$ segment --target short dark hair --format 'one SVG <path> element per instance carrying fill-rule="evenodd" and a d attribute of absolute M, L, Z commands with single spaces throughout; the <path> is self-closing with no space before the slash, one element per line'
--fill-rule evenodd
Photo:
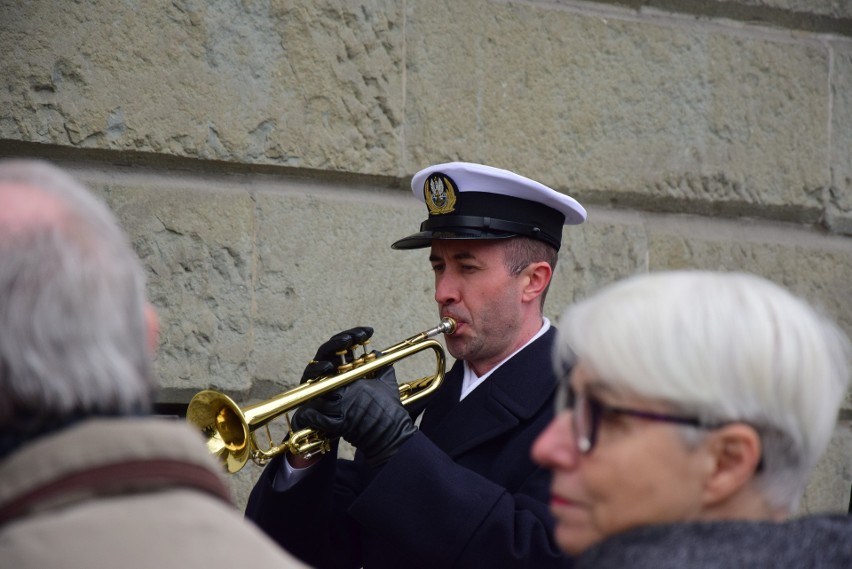
<path fill-rule="evenodd" d="M 504 264 L 511 275 L 518 275 L 528 266 L 532 263 L 544 261 L 550 265 L 551 269 L 555 271 L 558 258 L 558 250 L 551 245 L 540 240 L 524 236 L 516 236 L 511 238 L 503 240 L 504 246 Z M 543 307 L 550 283 L 549 282 L 540 298 L 540 306 Z"/>

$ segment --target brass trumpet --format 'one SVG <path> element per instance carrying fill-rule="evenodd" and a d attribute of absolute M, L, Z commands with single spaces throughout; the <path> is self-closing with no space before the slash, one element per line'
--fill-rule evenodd
<path fill-rule="evenodd" d="M 290 428 L 287 438 L 278 446 L 272 444 L 268 426 L 269 422 L 314 398 L 331 392 L 362 378 L 370 377 L 373 372 L 426 349 L 433 350 L 436 360 L 435 374 L 399 385 L 401 403 L 408 405 L 431 394 L 439 388 L 444 378 L 446 358 L 442 345 L 432 338 L 442 333 L 453 334 L 457 323 L 451 318 L 443 318 L 439 325 L 409 338 L 382 351 L 380 356 L 370 353 L 339 367 L 336 374 L 317 378 L 282 393 L 270 399 L 241 409 L 227 394 L 212 390 L 201 391 L 192 398 L 187 409 L 187 421 L 205 433 L 208 450 L 217 457 L 230 474 L 241 470 L 250 458 L 261 466 L 277 455 L 285 451 L 307 458 L 330 451 L 331 443 L 328 438 L 312 429 L 305 429 L 295 432 Z M 265 426 L 270 443 L 266 450 L 256 442 L 255 430 Z"/>

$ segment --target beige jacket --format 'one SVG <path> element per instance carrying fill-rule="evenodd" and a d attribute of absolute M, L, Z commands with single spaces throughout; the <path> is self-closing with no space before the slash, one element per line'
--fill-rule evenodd
<path fill-rule="evenodd" d="M 281 549 L 252 524 L 228 501 L 228 493 L 216 464 L 206 450 L 199 433 L 180 421 L 152 418 L 88 420 L 66 430 L 43 437 L 7 456 L 0 464 L 0 566 L 19 569 L 175 568 L 210 567 L 252 567 L 270 569 L 306 567 Z"/>

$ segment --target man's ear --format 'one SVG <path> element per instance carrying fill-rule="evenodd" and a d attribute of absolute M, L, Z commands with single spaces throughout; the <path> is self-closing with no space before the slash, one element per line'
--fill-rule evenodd
<path fill-rule="evenodd" d="M 159 337 L 159 319 L 157 315 L 156 310 L 150 303 L 146 303 L 144 313 L 147 337 L 147 343 L 149 351 L 152 357 L 155 354 L 158 347 Z"/>
<path fill-rule="evenodd" d="M 534 300 L 543 294 L 549 284 L 553 274 L 553 270 L 549 263 L 541 261 L 529 264 L 526 268 L 523 273 L 528 280 L 523 290 L 523 300 L 528 302 Z"/>
<path fill-rule="evenodd" d="M 704 483 L 704 498 L 707 506 L 719 504 L 743 489 L 755 475 L 762 457 L 762 447 L 760 437 L 754 428 L 743 423 L 733 423 L 714 430 L 708 435 L 707 442 L 709 475 Z"/>

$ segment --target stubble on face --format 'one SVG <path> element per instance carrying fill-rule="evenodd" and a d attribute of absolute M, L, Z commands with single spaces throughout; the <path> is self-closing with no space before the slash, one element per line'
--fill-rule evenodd
<path fill-rule="evenodd" d="M 524 342 L 517 342 L 522 316 L 520 295 L 517 287 L 518 277 L 510 274 L 505 262 L 504 249 L 498 241 L 446 241 L 433 244 L 431 260 L 436 273 L 436 287 L 447 286 L 440 279 L 452 280 L 452 294 L 445 300 L 436 295 L 441 316 L 452 316 L 461 324 L 457 333 L 446 338 L 447 349 L 453 357 L 467 361 L 477 374 L 481 375 L 505 358 Z"/>

